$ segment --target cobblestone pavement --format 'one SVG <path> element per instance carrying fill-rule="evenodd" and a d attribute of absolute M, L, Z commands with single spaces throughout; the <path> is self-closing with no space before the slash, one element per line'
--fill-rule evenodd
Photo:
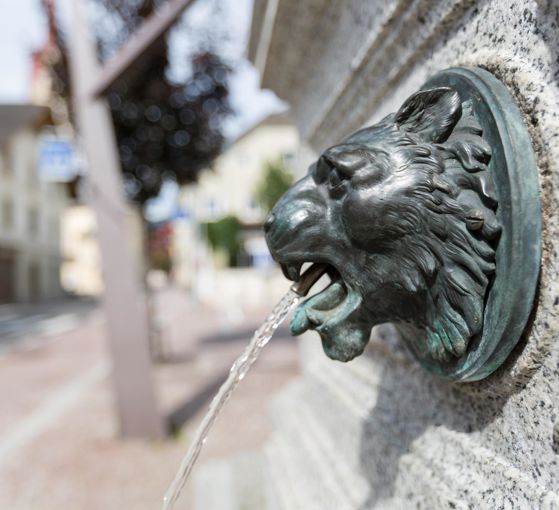
<path fill-rule="evenodd" d="M 24 349 L 11 349 L 0 354 L 0 386 L 3 390 L 0 419 L 0 510 L 69 510 L 158 509 L 163 494 L 174 473 L 211 396 L 236 356 L 241 352 L 258 320 L 264 317 L 267 310 L 255 311 L 232 327 L 210 310 L 190 301 L 184 293 L 171 289 L 154 296 L 159 312 L 156 320 L 163 361 L 156 366 L 157 389 L 163 413 L 171 418 L 178 432 L 171 438 L 163 441 L 122 440 L 118 438 L 111 391 L 110 368 L 104 336 L 104 316 L 99 310 L 83 315 L 73 329 L 37 338 Z M 252 371 L 245 379 L 217 422 L 200 460 L 217 458 L 256 448 L 262 444 L 269 432 L 267 403 L 270 396 L 297 374 L 297 351 L 293 340 L 282 330 L 272 341 Z M 188 486 L 175 508 L 189 510 L 191 497 Z"/>

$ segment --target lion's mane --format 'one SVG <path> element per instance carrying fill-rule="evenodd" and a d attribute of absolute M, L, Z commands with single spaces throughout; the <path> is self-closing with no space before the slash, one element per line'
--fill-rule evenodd
<path fill-rule="evenodd" d="M 432 304 L 430 317 L 425 327 L 427 334 L 425 340 L 413 343 L 420 355 L 442 360 L 463 355 L 470 340 L 480 332 L 483 322 L 484 301 L 495 269 L 495 249 L 500 227 L 495 214 L 497 203 L 488 169 L 492 151 L 482 136 L 482 129 L 474 117 L 470 102 L 460 103 L 457 93 L 452 99 L 455 107 L 447 109 L 450 119 L 438 119 L 441 124 L 455 124 L 449 137 L 434 143 L 426 140 L 414 129 L 407 129 L 416 119 L 409 119 L 398 127 L 398 114 L 384 120 L 389 124 L 396 123 L 399 133 L 391 150 L 399 151 L 399 156 L 404 162 L 395 172 L 414 172 L 414 187 L 408 191 L 408 202 L 398 206 L 398 225 L 408 225 L 410 233 L 405 240 L 405 249 L 398 263 L 398 284 L 411 293 L 428 291 Z M 408 324 L 403 323 L 398 325 L 405 335 Z"/>

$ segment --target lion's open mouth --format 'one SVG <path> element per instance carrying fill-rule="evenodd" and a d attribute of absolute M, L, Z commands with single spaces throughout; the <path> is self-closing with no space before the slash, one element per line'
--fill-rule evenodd
<path fill-rule="evenodd" d="M 330 281 L 320 290 L 300 304 L 294 312 L 290 325 L 292 335 L 299 335 L 310 329 L 318 332 L 321 338 L 324 351 L 330 358 L 341 361 L 348 361 L 361 354 L 368 340 L 371 326 L 363 315 L 361 293 L 352 285 L 347 283 L 339 270 L 331 264 L 323 263 L 315 263 L 301 275 L 302 263 L 283 263 L 282 268 L 285 275 L 296 283 L 291 288 L 300 295 L 305 296 L 308 292 L 319 280 L 324 281 L 322 276 L 327 275 Z"/>
<path fill-rule="evenodd" d="M 324 288 L 301 303 L 294 313 L 290 326 L 291 333 L 298 336 L 309 329 L 317 330 L 340 314 L 345 316 L 343 305 L 348 296 L 348 289 L 337 269 L 330 264 L 315 264 L 301 275 L 302 262 L 293 264 L 281 264 L 282 270 L 286 277 L 296 282 L 294 289 L 304 296 L 320 279 L 323 275 L 327 275 L 330 281 Z"/>

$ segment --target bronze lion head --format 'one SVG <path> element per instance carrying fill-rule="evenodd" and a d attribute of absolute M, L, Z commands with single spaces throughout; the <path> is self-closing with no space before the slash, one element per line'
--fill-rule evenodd
<path fill-rule="evenodd" d="M 463 101 L 452 87 L 437 87 L 418 92 L 406 100 L 398 112 L 388 116 L 377 124 L 358 131 L 341 143 L 324 151 L 305 177 L 292 186 L 274 208 L 265 224 L 266 236 L 272 255 L 290 279 L 297 282 L 304 262 L 327 264 L 330 283 L 324 290 L 303 302 L 295 312 L 290 327 L 294 335 L 310 329 L 319 332 L 326 355 L 336 360 L 347 361 L 362 353 L 368 341 L 372 326 L 392 321 L 405 337 L 413 339 L 407 343 L 419 357 L 438 363 L 462 356 L 471 340 L 482 329 L 484 304 L 495 268 L 495 253 L 501 227 L 496 217 L 497 202 L 487 165 L 493 155 L 473 112 L 471 100 Z"/>

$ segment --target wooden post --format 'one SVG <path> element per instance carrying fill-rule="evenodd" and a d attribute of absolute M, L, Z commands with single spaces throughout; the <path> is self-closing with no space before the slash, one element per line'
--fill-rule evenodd
<path fill-rule="evenodd" d="M 130 37 L 116 53 L 113 57 L 108 60 L 95 78 L 91 88 L 92 96 L 104 95 L 114 82 L 125 75 L 129 76 L 132 72 L 135 64 L 152 51 L 157 51 L 158 44 L 183 12 L 192 4 L 194 0 L 168 0 L 146 19 L 138 29 Z"/>
<path fill-rule="evenodd" d="M 163 421 L 158 409 L 154 386 L 149 348 L 147 311 L 136 268 L 136 262 L 127 241 L 126 222 L 126 204 L 122 182 L 120 165 L 112 121 L 106 100 L 102 97 L 91 96 L 91 85 L 99 76 L 99 67 L 94 42 L 91 38 L 86 21 L 84 0 L 74 0 L 74 10 L 71 43 L 69 47 L 70 64 L 75 108 L 80 137 L 87 156 L 88 164 L 87 180 L 90 190 L 90 203 L 96 214 L 99 242 L 102 259 L 105 286 L 104 305 L 107 319 L 108 335 L 113 364 L 113 377 L 122 436 L 152 438 L 162 437 L 164 433 Z"/>

